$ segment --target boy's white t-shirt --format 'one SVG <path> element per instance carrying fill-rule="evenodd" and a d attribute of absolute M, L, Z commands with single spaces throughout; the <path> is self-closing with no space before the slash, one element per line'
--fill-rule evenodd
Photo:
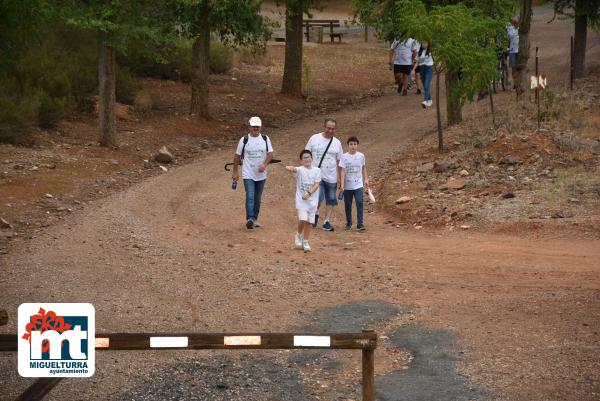
<path fill-rule="evenodd" d="M 338 138 L 333 137 L 333 139 L 321 166 L 321 176 L 322 180 L 328 183 L 337 183 L 337 166 L 343 152 L 341 143 Z M 331 139 L 324 136 L 323 133 L 318 133 L 311 136 L 305 148 L 311 151 L 313 162 L 313 167 L 318 167 L 321 158 Z"/>
<path fill-rule="evenodd" d="M 260 134 L 254 138 L 252 135 L 248 135 L 248 141 L 246 144 L 244 151 L 244 158 L 242 162 L 242 179 L 250 179 L 256 181 L 261 181 L 267 179 L 267 173 L 258 171 L 259 166 L 264 163 L 267 157 L 267 150 L 265 145 L 265 141 Z M 243 141 L 244 137 L 241 137 L 236 150 L 236 154 L 240 157 L 244 146 Z M 268 152 L 273 152 L 272 144 L 269 137 L 267 135 L 267 142 Z"/>
<path fill-rule="evenodd" d="M 343 168 L 345 173 L 344 186 L 344 190 L 355 190 L 363 187 L 363 178 L 362 169 L 366 162 L 364 154 L 358 151 L 353 155 L 348 152 L 343 154 L 339 164 L 341 168 Z"/>
<path fill-rule="evenodd" d="M 317 210 L 319 195 L 319 189 L 306 200 L 302 199 L 302 195 L 306 192 L 311 190 L 314 184 L 321 181 L 321 170 L 317 167 L 312 167 L 308 169 L 302 165 L 296 168 L 295 174 L 297 179 L 296 194 L 296 208 L 298 209 L 312 212 Z"/>

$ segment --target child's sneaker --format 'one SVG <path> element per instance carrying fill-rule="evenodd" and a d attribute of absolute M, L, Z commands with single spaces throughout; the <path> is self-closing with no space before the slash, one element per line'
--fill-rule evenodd
<path fill-rule="evenodd" d="M 365 231 L 366 229 L 367 228 L 363 225 L 358 225 L 357 228 L 358 231 Z"/>
<path fill-rule="evenodd" d="M 302 249 L 303 247 L 303 243 L 302 236 L 298 233 L 296 233 L 294 239 L 294 245 L 296 249 Z"/>
<path fill-rule="evenodd" d="M 350 231 L 352 228 L 352 226 L 350 225 L 346 225 L 345 228 L 346 231 Z"/>
<path fill-rule="evenodd" d="M 323 230 L 328 231 L 334 231 L 334 229 L 333 227 L 329 221 L 326 221 L 323 225 Z"/>
<path fill-rule="evenodd" d="M 261 225 L 257 220 L 253 220 L 253 226 L 254 228 L 258 228 L 262 226 Z"/>
<path fill-rule="evenodd" d="M 247 229 L 253 229 L 254 227 L 254 221 L 252 219 L 248 219 L 246 225 Z"/>
<path fill-rule="evenodd" d="M 308 240 L 303 240 L 302 243 L 302 247 L 305 253 L 306 252 L 310 252 L 311 250 L 311 248 L 309 244 Z"/>

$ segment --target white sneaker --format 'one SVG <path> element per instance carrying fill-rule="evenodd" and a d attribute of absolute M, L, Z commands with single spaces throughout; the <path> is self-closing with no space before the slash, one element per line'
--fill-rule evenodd
<path fill-rule="evenodd" d="M 298 233 L 296 233 L 295 236 L 294 240 L 294 244 L 295 248 L 299 249 L 303 249 L 303 243 L 302 236 Z"/>
<path fill-rule="evenodd" d="M 253 220 L 253 224 L 254 228 L 258 228 L 261 227 L 261 223 L 260 225 L 259 222 L 257 220 Z"/>
<path fill-rule="evenodd" d="M 427 101 L 423 101 L 422 103 L 421 101 L 421 104 L 424 109 L 428 107 L 427 105 L 428 103 Z"/>
<path fill-rule="evenodd" d="M 311 250 L 311 248 L 309 244 L 308 240 L 303 240 L 302 243 L 302 247 L 305 253 L 306 252 L 310 252 Z"/>
<path fill-rule="evenodd" d="M 432 100 L 428 100 L 426 105 L 427 107 L 431 107 L 432 105 Z"/>

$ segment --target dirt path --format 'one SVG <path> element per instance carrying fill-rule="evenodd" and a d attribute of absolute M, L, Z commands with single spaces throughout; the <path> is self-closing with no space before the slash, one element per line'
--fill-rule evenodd
<path fill-rule="evenodd" d="M 321 130 L 322 118 L 304 120 L 277 132 L 269 132 L 278 155 L 285 163 L 270 166 L 261 215 L 262 228 L 249 231 L 243 224 L 243 190 L 232 191 L 222 165 L 231 158 L 232 151 L 219 151 L 198 162 L 173 169 L 77 213 L 69 222 L 52 227 L 2 260 L 0 304 L 14 312 L 20 303 L 33 301 L 90 302 L 96 307 L 96 324 L 99 332 L 254 331 L 287 331 L 297 327 L 315 327 L 314 311 L 354 303 L 390 304 L 399 310 L 371 323 L 384 337 L 377 355 L 378 397 L 383 400 L 432 399 L 424 386 L 406 389 L 401 378 L 429 360 L 430 353 L 420 354 L 419 348 L 428 337 L 418 330 L 413 342 L 395 342 L 399 327 L 420 327 L 448 332 L 448 353 L 458 362 L 449 369 L 466 382 L 456 394 L 438 399 L 593 400 L 600 398 L 600 271 L 598 241 L 535 240 L 467 232 L 445 233 L 398 229 L 386 223 L 386 216 L 377 211 L 366 215 L 367 232 L 342 231 L 342 208 L 337 208 L 334 233 L 315 231 L 312 254 L 291 249 L 296 218 L 293 202 L 294 181 L 281 166 L 293 162 L 310 135 Z M 416 98 L 387 95 L 367 107 L 337 114 L 339 137 L 358 134 L 372 174 L 383 174 L 387 157 L 434 128 L 434 118 L 425 118 Z M 60 384 L 49 399 L 124 399 L 123 390 L 144 384 L 141 379 L 162 366 L 189 360 L 198 353 L 100 353 L 94 379 Z M 308 382 L 312 399 L 337 399 L 329 391 L 357 381 L 356 362 L 342 357 L 342 367 L 335 370 L 337 376 Z M 17 377 L 15 355 L 0 355 L 0 383 L 12 383 L 7 396 L 12 399 L 31 381 Z M 16 332 L 16 321 L 11 321 L 1 332 Z M 228 371 L 218 360 L 213 369 Z M 304 370 L 323 372 L 313 366 Z M 211 360 L 209 352 L 199 356 Z M 396 379 L 385 379 L 390 372 Z M 470 394 L 473 388 L 484 391 Z"/>
<path fill-rule="evenodd" d="M 295 218 L 292 197 L 294 183 L 280 165 L 271 165 L 261 218 L 264 228 L 250 231 L 243 226 L 243 190 L 230 191 L 228 174 L 221 168 L 232 152 L 222 151 L 196 163 L 177 168 L 99 203 L 93 210 L 87 210 L 68 223 L 53 228 L 7 259 L 1 303 L 14 311 L 21 302 L 40 300 L 93 302 L 97 311 L 97 327 L 102 331 L 279 331 L 303 324 L 306 312 L 351 301 L 382 300 L 410 310 L 411 320 L 425 326 L 451 330 L 465 349 L 459 370 L 498 399 L 594 399 L 598 388 L 598 336 L 600 280 L 597 266 L 600 255 L 597 243 L 581 241 L 537 242 L 514 238 L 465 233 L 445 234 L 399 230 L 385 223 L 385 217 L 377 212 L 366 215 L 367 232 L 316 231 L 311 255 L 292 250 L 291 242 Z M 377 162 L 432 128 L 415 99 L 387 96 L 367 107 L 338 115 L 339 135 L 358 134 L 374 174 L 382 170 Z M 311 119 L 271 134 L 279 157 L 291 164 L 307 138 L 321 127 L 321 119 Z M 98 376 L 115 388 L 136 381 L 100 370 Z M 379 368 L 384 372 L 408 361 L 390 361 L 383 346 Z M 96 399 L 103 399 L 103 389 L 89 388 Z M 341 228 L 341 209 L 337 210 L 335 226 Z M 395 327 L 377 327 L 384 335 Z M 3 366 L 12 362 L 2 355 Z M 8 331 L 16 329 L 12 321 Z"/>

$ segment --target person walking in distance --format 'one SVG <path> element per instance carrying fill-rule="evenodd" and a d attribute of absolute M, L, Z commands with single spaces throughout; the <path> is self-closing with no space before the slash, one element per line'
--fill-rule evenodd
<path fill-rule="evenodd" d="M 260 209 L 262 196 L 267 176 L 267 168 L 273 156 L 273 148 L 269 137 L 261 133 L 261 129 L 262 123 L 260 117 L 254 116 L 249 119 L 250 130 L 249 134 L 242 137 L 239 141 L 235 152 L 233 161 L 232 178 L 234 182 L 238 182 L 239 176 L 238 166 L 242 164 L 242 175 L 245 191 L 246 227 L 249 229 L 257 228 L 261 226 L 258 220 Z"/>
<path fill-rule="evenodd" d="M 413 62 L 415 55 L 415 40 L 411 38 L 407 38 L 404 42 L 397 39 L 392 42 L 389 53 L 389 65 L 393 66 L 393 70 L 396 82 L 398 86 L 397 92 L 403 94 L 401 95 L 406 97 L 407 93 L 410 75 L 413 68 Z"/>
<path fill-rule="evenodd" d="M 302 249 L 306 252 L 310 252 L 311 248 L 309 242 L 309 238 L 311 230 L 311 226 L 315 221 L 319 195 L 318 194 L 321 178 L 321 172 L 319 168 L 312 165 L 312 154 L 309 150 L 305 149 L 300 153 L 300 158 L 301 166 L 286 166 L 286 169 L 294 174 L 297 182 L 296 189 L 295 203 L 298 214 L 298 226 L 294 241 L 295 248 Z"/>
<path fill-rule="evenodd" d="M 429 43 L 424 41 L 420 46 L 417 55 L 417 61 L 419 65 L 419 74 L 420 72 L 424 93 L 424 99 L 422 103 L 421 102 L 423 108 L 431 107 L 432 103 L 430 87 L 433 75 L 433 66 L 434 64 Z"/>
<path fill-rule="evenodd" d="M 317 213 L 313 227 L 317 227 L 318 223 L 318 217 L 321 213 L 321 206 L 324 199 L 327 207 L 326 208 L 323 224 L 323 229 L 327 231 L 335 230 L 330 221 L 334 206 L 338 205 L 336 194 L 339 183 L 339 168 L 338 163 L 343 152 L 341 142 L 335 137 L 336 125 L 336 120 L 332 117 L 325 118 L 325 131 L 312 135 L 305 148 L 310 151 L 313 156 L 312 162 L 314 167 L 320 168 L 321 172 L 321 180 Z"/>
<path fill-rule="evenodd" d="M 519 33 L 518 29 L 519 23 L 519 16 L 513 16 L 510 21 L 510 23 L 506 27 L 507 34 L 509 39 L 509 66 L 511 69 L 511 73 L 514 87 L 517 74 L 518 63 L 519 41 Z"/>

